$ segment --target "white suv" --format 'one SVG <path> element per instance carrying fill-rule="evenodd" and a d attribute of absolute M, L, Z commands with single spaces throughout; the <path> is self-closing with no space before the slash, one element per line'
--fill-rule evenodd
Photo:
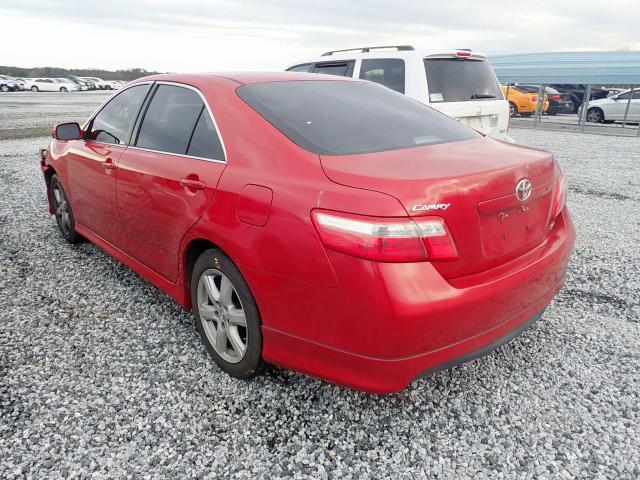
<path fill-rule="evenodd" d="M 504 98 L 495 74 L 485 56 L 479 53 L 464 49 L 429 53 L 420 52 L 409 46 L 393 46 L 389 47 L 370 47 L 326 52 L 320 57 L 297 63 L 286 70 L 291 71 L 331 74 L 364 79 L 382 84 L 446 114 L 479 131 L 500 140 L 505 140 L 509 121 L 509 104 Z"/>

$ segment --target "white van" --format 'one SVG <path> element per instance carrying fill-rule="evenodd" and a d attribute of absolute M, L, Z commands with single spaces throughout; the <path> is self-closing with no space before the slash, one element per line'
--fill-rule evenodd
<path fill-rule="evenodd" d="M 509 106 L 503 95 L 493 69 L 483 54 L 464 49 L 441 52 L 424 53 L 406 46 L 369 47 L 330 51 L 317 58 L 299 62 L 289 67 L 287 71 L 331 74 L 364 79 L 379 83 L 432 107 L 483 133 L 500 140 L 505 140 L 509 121 Z"/>

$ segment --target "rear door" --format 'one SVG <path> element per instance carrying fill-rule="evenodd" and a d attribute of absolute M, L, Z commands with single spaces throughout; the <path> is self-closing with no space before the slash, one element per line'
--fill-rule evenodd
<path fill-rule="evenodd" d="M 607 103 L 602 105 L 606 119 L 615 120 L 623 120 L 629 103 L 628 116 L 627 120 L 632 121 L 637 121 L 640 117 L 640 91 L 636 90 L 637 91 L 628 91 L 606 101 Z M 628 102 L 631 96 L 631 103 Z"/>
<path fill-rule="evenodd" d="M 179 262 L 179 246 L 185 234 L 204 213 L 213 196 L 221 174 L 226 165 L 225 151 L 211 112 L 201 93 L 194 88 L 184 85 L 159 82 L 139 122 L 133 143 L 123 154 L 118 165 L 117 203 L 124 233 L 127 239 L 124 250 L 129 254 L 170 281 L 177 280 Z"/>

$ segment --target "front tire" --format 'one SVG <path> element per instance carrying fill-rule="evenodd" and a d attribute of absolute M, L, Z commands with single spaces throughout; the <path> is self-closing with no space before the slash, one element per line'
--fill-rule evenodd
<path fill-rule="evenodd" d="M 5 92 L 9 92 L 9 88 L 8 85 L 2 85 L 0 88 L 1 91 L 7 93 Z"/>
<path fill-rule="evenodd" d="M 587 112 L 587 120 L 588 122 L 597 123 L 603 123 L 605 119 L 604 120 L 604 115 L 603 111 L 599 108 L 593 107 L 595 108 L 589 108 Z"/>
<path fill-rule="evenodd" d="M 38 92 L 39 90 L 40 89 L 36 86 L 32 86 L 30 90 L 33 92 Z"/>
<path fill-rule="evenodd" d="M 513 102 L 509 102 L 509 113 L 510 117 L 514 117 L 518 112 L 517 106 Z"/>
<path fill-rule="evenodd" d="M 82 238 L 75 230 L 75 222 L 73 212 L 66 193 L 57 174 L 54 174 L 51 178 L 50 183 L 49 194 L 52 200 L 54 208 L 56 220 L 60 231 L 64 239 L 68 242 L 72 244 L 80 242 Z"/>
<path fill-rule="evenodd" d="M 60 92 L 66 92 L 68 91 L 66 87 L 61 87 L 60 90 Z"/>
<path fill-rule="evenodd" d="M 262 364 L 262 339 L 260 314 L 253 296 L 246 282 L 238 269 L 229 258 L 220 249 L 209 249 L 200 255 L 194 265 L 191 277 L 191 298 L 197 329 L 207 350 L 221 369 L 231 376 L 242 379 L 247 379 L 256 375 Z"/>

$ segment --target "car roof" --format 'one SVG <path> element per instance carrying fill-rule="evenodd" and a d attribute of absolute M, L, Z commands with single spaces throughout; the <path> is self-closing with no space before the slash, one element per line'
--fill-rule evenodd
<path fill-rule="evenodd" d="M 359 80 L 340 76 L 320 74 L 293 72 L 222 72 L 218 73 L 176 74 L 163 74 L 144 77 L 136 80 L 136 82 L 145 81 L 162 81 L 193 84 L 195 86 L 204 84 L 213 79 L 220 78 L 230 80 L 241 85 L 248 84 L 290 81 L 357 81 Z"/>
<path fill-rule="evenodd" d="M 464 52 L 464 58 L 475 60 L 486 60 L 486 55 L 482 53 L 465 49 L 437 50 L 405 50 L 383 49 L 377 49 L 366 52 L 355 50 L 336 51 L 290 63 L 287 67 L 295 66 L 304 64 L 362 59 L 399 58 L 407 60 L 412 59 L 416 59 L 421 60 L 425 59 L 448 58 L 458 58 L 458 52 Z"/>

